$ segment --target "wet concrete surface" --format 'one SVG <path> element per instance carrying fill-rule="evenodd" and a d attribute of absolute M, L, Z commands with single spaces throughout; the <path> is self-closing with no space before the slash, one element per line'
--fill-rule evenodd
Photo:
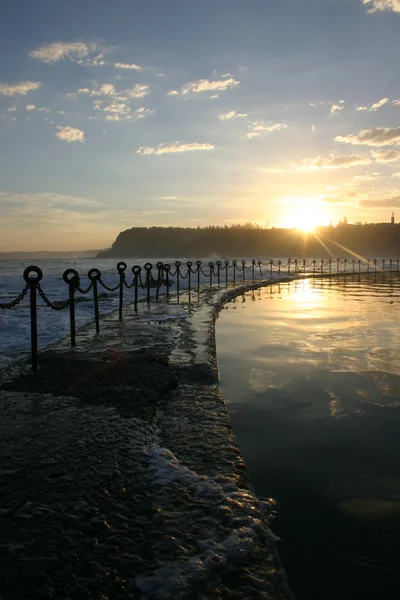
<path fill-rule="evenodd" d="M 144 598 L 149 599 L 286 599 L 291 597 L 276 549 L 276 541 L 267 524 L 275 503 L 256 499 L 231 426 L 225 403 L 217 387 L 218 373 L 215 345 L 214 321 L 224 302 L 244 289 L 206 290 L 189 298 L 182 293 L 179 303 L 140 304 L 137 314 L 131 306 L 125 308 L 122 324 L 115 313 L 102 318 L 100 336 L 91 324 L 77 333 L 77 348 L 73 350 L 66 339 L 39 354 L 39 371 L 33 375 L 28 364 L 17 363 L 0 372 L 0 527 L 1 600 L 25 598 L 94 599 Z"/>

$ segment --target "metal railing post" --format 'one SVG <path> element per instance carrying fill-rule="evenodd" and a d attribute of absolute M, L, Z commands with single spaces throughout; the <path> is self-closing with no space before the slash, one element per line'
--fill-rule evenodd
<path fill-rule="evenodd" d="M 29 285 L 30 293 L 30 310 L 31 332 L 31 363 L 33 372 L 37 371 L 38 336 L 37 323 L 37 286 L 43 277 L 43 273 L 39 267 L 29 266 L 24 271 L 23 275 L 25 282 Z M 36 273 L 37 277 L 32 277 L 29 273 Z"/>
<path fill-rule="evenodd" d="M 97 335 L 100 331 L 99 316 L 99 309 L 98 294 L 97 281 L 101 279 L 101 274 L 99 270 L 95 268 L 89 270 L 88 275 L 89 280 L 93 282 L 93 297 L 94 303 L 95 323 L 96 331 Z"/>
<path fill-rule="evenodd" d="M 123 290 L 125 282 L 125 271 L 127 267 L 126 263 L 124 262 L 119 262 L 117 265 L 117 270 L 119 274 L 120 279 L 119 288 L 119 321 L 122 321 L 123 317 Z"/>

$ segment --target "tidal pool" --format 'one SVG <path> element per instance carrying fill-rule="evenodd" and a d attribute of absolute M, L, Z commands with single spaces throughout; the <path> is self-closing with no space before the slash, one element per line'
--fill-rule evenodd
<path fill-rule="evenodd" d="M 233 426 L 257 495 L 275 498 L 279 504 L 279 518 L 271 525 L 281 540 L 278 546 L 287 575 L 297 600 L 355 600 L 367 598 L 383 599 L 399 597 L 400 584 L 400 279 L 387 274 L 323 279 L 307 279 L 272 285 L 244 295 L 225 305 L 216 327 L 221 390 L 227 402 Z"/>

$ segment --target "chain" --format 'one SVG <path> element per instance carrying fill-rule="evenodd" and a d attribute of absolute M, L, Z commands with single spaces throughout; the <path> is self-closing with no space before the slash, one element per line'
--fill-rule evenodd
<path fill-rule="evenodd" d="M 108 291 L 112 292 L 117 290 L 120 286 L 119 282 L 116 287 L 110 287 L 105 284 L 101 278 L 100 277 L 99 282 L 102 286 L 102 287 Z"/>
<path fill-rule="evenodd" d="M 60 301 L 60 303 L 56 305 L 51 302 L 47 297 L 41 287 L 40 284 L 37 284 L 37 287 L 39 294 L 46 305 L 50 308 L 54 310 L 62 310 L 68 306 L 69 306 L 70 302 L 70 299 L 66 300 Z"/>
<path fill-rule="evenodd" d="M 86 294 L 92 289 L 93 285 L 93 281 L 92 280 L 88 288 L 87 289 L 83 289 L 79 286 L 76 287 L 76 290 L 80 292 L 78 293 L 85 294 Z"/>
<path fill-rule="evenodd" d="M 134 285 L 136 280 L 135 277 L 134 277 L 131 284 L 126 283 L 126 281 L 124 278 L 123 282 L 124 286 L 128 289 L 132 288 Z"/>
<path fill-rule="evenodd" d="M 17 297 L 12 301 L 8 303 L 0 303 L 0 309 L 9 309 L 13 308 L 19 304 L 23 299 L 27 293 L 29 287 L 28 283 L 25 287 Z"/>

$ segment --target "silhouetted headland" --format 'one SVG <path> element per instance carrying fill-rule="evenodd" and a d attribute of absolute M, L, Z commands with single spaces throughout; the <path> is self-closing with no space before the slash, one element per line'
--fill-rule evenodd
<path fill-rule="evenodd" d="M 120 233 L 110 249 L 99 253 L 96 258 L 164 257 L 185 258 L 238 256 L 245 257 L 269 256 L 273 257 L 286 256 L 315 256 L 322 257 L 359 255 L 363 257 L 396 256 L 400 253 L 400 225 L 393 223 L 349 224 L 345 221 L 335 226 L 321 226 L 311 233 L 305 233 L 296 229 L 274 228 L 264 229 L 252 224 L 228 226 L 209 226 L 202 228 L 164 227 L 134 227 Z"/>

